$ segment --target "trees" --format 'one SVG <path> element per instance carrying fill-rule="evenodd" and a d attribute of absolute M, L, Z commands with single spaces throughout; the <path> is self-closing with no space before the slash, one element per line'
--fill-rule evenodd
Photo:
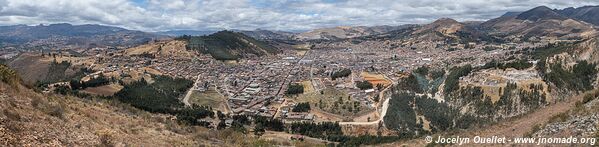
<path fill-rule="evenodd" d="M 331 74 L 331 78 L 332 80 L 336 80 L 337 78 L 346 77 L 350 75 L 352 74 L 350 73 L 352 73 L 350 69 L 345 68 L 334 72 Z"/>
<path fill-rule="evenodd" d="M 521 70 L 529 68 L 533 66 L 533 64 L 528 62 L 525 60 L 519 59 L 521 60 L 517 60 L 505 63 L 500 63 L 494 60 L 491 61 L 487 63 L 482 67 L 481 67 L 482 69 L 495 68 L 502 69 L 504 70 L 508 68 L 513 68 L 519 70 Z"/>
<path fill-rule="evenodd" d="M 418 93 L 422 93 L 423 91 L 417 79 L 414 74 L 410 74 L 408 77 L 401 80 L 399 82 L 397 86 L 399 89 L 406 90 Z"/>
<path fill-rule="evenodd" d="M 167 76 L 155 75 L 154 74 L 153 78 L 155 82 L 151 84 L 148 83 L 143 79 L 139 81 L 133 82 L 124 86 L 124 88 L 115 94 L 116 98 L 125 103 L 131 104 L 133 106 L 150 112 L 167 113 L 176 113 L 178 109 L 182 108 L 183 106 L 178 97 L 183 94 L 191 87 L 193 82 L 189 80 L 181 78 L 172 78 Z"/>
<path fill-rule="evenodd" d="M 306 112 L 310 111 L 311 107 L 310 109 L 310 104 L 307 102 L 303 103 L 298 103 L 292 110 L 292 112 Z"/>
<path fill-rule="evenodd" d="M 200 119 L 208 117 L 214 118 L 214 113 L 210 107 L 204 106 L 199 106 L 194 104 L 190 107 L 186 107 L 181 110 L 176 114 L 178 122 L 189 125 L 199 125 L 203 123 L 200 120 Z"/>
<path fill-rule="evenodd" d="M 255 117 L 254 115 L 254 125 L 256 126 L 260 126 L 264 129 L 266 130 L 277 131 L 284 131 L 285 129 L 285 124 L 279 119 L 275 119 L 267 117 L 261 116 L 256 115 Z"/>
<path fill-rule="evenodd" d="M 565 69 L 561 62 L 556 63 L 549 65 L 550 72 L 545 73 L 544 80 L 548 81 L 552 83 L 561 88 L 566 89 L 579 91 L 584 90 L 589 90 L 593 88 L 592 84 L 597 74 L 596 64 L 592 63 L 588 63 L 587 61 L 578 61 L 576 65 L 573 66 L 571 70 Z"/>
<path fill-rule="evenodd" d="M 357 81 L 356 83 L 356 87 L 357 87 L 362 90 L 371 89 L 373 88 L 373 84 L 368 81 Z"/>
<path fill-rule="evenodd" d="M 290 125 L 290 132 L 293 133 L 304 135 L 312 137 L 325 139 L 329 136 L 343 135 L 342 129 L 340 125 L 336 122 L 323 122 L 319 123 L 305 122 L 295 122 Z"/>
<path fill-rule="evenodd" d="M 293 84 L 289 84 L 288 89 L 286 92 L 286 94 L 291 95 L 296 94 L 300 94 L 304 92 L 304 86 L 300 84 L 295 83 Z"/>
<path fill-rule="evenodd" d="M 383 119 L 384 119 L 386 127 L 392 129 L 400 131 L 413 132 L 416 128 L 416 114 L 412 107 L 411 101 L 415 100 L 414 99 L 414 94 L 405 93 L 404 91 L 400 93 L 396 93 L 392 94 L 392 97 L 389 102 L 389 106 L 387 111 L 392 113 L 387 113 Z"/>
<path fill-rule="evenodd" d="M 417 68 L 412 72 L 420 74 L 421 75 L 427 75 L 429 72 L 429 68 L 426 66 L 421 66 Z"/>
<path fill-rule="evenodd" d="M 448 94 L 458 89 L 459 89 L 459 79 L 460 77 L 468 75 L 472 70 L 472 66 L 468 64 L 468 65 L 457 67 L 452 68 L 447 76 L 446 81 L 445 79 L 444 92 L 446 94 Z"/>

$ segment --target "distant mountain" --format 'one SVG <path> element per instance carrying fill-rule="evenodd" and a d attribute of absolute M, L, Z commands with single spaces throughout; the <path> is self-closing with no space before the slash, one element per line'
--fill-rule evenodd
<path fill-rule="evenodd" d="M 38 47 L 61 48 L 67 47 L 76 48 L 84 48 L 110 46 L 133 46 L 157 39 L 165 38 L 165 36 L 149 33 L 124 29 L 122 28 L 90 24 L 82 25 L 73 25 L 65 23 L 60 24 L 43 25 L 31 26 L 24 25 L 4 26 L 0 26 L 0 44 L 7 46 L 32 47 Z"/>
<path fill-rule="evenodd" d="M 240 30 L 235 32 L 239 32 L 256 39 L 263 40 L 291 40 L 295 38 L 296 33 L 281 31 L 274 31 L 259 29 L 255 29 L 257 30 L 250 31 Z"/>
<path fill-rule="evenodd" d="M 585 7 L 574 8 L 570 7 L 562 10 L 557 10 L 557 14 L 558 13 L 564 16 L 578 20 L 593 24 L 594 25 L 599 26 L 599 6 L 583 6 Z"/>
<path fill-rule="evenodd" d="M 522 13 L 523 12 L 507 12 L 500 17 L 511 17 L 516 16 Z"/>
<path fill-rule="evenodd" d="M 184 40 L 188 42 L 187 48 L 197 50 L 203 53 L 209 54 L 213 57 L 218 60 L 233 60 L 238 59 L 243 57 L 254 56 L 260 56 L 279 53 L 280 51 L 279 49 L 267 43 L 253 38 L 248 36 L 241 33 L 230 31 L 220 31 L 206 36 L 180 37 L 176 39 L 180 40 Z"/>
<path fill-rule="evenodd" d="M 192 30 L 168 30 L 170 31 L 157 32 L 155 33 L 159 34 L 171 36 L 175 37 L 185 35 L 199 36 L 208 35 L 216 32 L 218 31 L 210 31 Z"/>
<path fill-rule="evenodd" d="M 544 6 L 540 6 L 516 15 L 506 15 L 493 19 L 487 21 L 481 24 L 481 28 L 487 30 L 490 34 L 507 37 L 509 36 L 526 38 L 535 36 L 538 37 L 555 37 L 564 39 L 573 38 L 584 38 L 592 36 L 598 33 L 592 26 L 591 24 L 567 17 L 558 13 L 558 10 L 553 10 Z"/>
<path fill-rule="evenodd" d="M 327 28 L 317 29 L 299 34 L 295 37 L 298 39 L 305 40 L 316 40 L 320 39 L 327 40 L 334 40 L 341 39 L 352 38 L 382 34 L 396 30 L 402 29 L 406 27 L 403 25 L 401 26 L 374 26 L 370 27 L 364 26 L 358 26 L 354 27 L 348 26 L 342 26 L 331 28 Z"/>
<path fill-rule="evenodd" d="M 516 16 L 516 19 L 524 20 L 537 21 L 544 19 L 545 20 L 549 19 L 560 20 L 564 20 L 568 18 L 559 14 L 553 10 L 545 6 L 540 6 L 538 7 L 537 7 L 527 11 L 521 13 Z"/>
<path fill-rule="evenodd" d="M 414 30 L 408 37 L 419 40 L 440 41 L 460 42 L 483 41 L 491 41 L 491 38 L 484 33 L 480 31 L 475 28 L 481 22 L 476 22 L 462 23 L 450 18 L 442 18 L 437 20 L 432 23 L 422 26 Z"/>

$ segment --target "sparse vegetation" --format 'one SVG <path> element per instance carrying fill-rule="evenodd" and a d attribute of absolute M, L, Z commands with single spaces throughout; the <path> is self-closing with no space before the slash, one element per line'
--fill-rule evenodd
<path fill-rule="evenodd" d="M 0 65 L 0 81 L 1 81 L 10 85 L 14 87 L 15 87 L 20 83 L 20 79 L 16 72 L 5 65 L 1 64 Z"/>

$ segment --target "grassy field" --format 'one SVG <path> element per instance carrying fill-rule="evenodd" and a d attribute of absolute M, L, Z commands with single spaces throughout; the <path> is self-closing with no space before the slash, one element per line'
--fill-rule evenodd
<path fill-rule="evenodd" d="M 202 92 L 197 91 L 193 91 L 189 99 L 190 103 L 200 105 L 206 106 L 210 106 L 214 109 L 220 110 L 224 112 L 229 112 L 229 111 L 226 105 L 226 98 L 213 89 L 209 89 L 209 90 Z"/>

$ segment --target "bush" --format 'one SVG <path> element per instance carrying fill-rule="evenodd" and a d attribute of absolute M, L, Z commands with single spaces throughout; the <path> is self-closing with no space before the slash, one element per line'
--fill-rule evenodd
<path fill-rule="evenodd" d="M 300 94 L 304 92 L 304 87 L 303 85 L 294 83 L 295 84 L 290 84 L 288 87 L 288 91 L 287 89 L 286 94 L 291 95 L 296 94 Z"/>
<path fill-rule="evenodd" d="M 20 82 L 20 79 L 17 73 L 13 70 L 8 67 L 8 66 L 0 64 L 0 81 L 1 81 L 10 85 L 14 87 Z"/>
<path fill-rule="evenodd" d="M 310 111 L 311 107 L 310 109 L 310 104 L 307 102 L 303 103 L 298 103 L 292 110 L 292 112 L 306 112 Z"/>
<path fill-rule="evenodd" d="M 54 105 L 49 105 L 46 110 L 46 112 L 47 114 L 55 117 L 63 119 L 62 118 L 64 117 L 64 113 L 65 111 L 62 105 L 60 104 L 56 104 Z"/>
<path fill-rule="evenodd" d="M 336 80 L 338 78 L 346 77 L 350 75 L 352 74 L 350 73 L 352 73 L 350 69 L 345 68 L 334 72 L 331 74 L 331 78 L 332 80 Z"/>
<path fill-rule="evenodd" d="M 368 81 L 357 81 L 356 83 L 356 87 L 357 87 L 362 90 L 371 89 L 373 88 L 373 84 Z"/>

